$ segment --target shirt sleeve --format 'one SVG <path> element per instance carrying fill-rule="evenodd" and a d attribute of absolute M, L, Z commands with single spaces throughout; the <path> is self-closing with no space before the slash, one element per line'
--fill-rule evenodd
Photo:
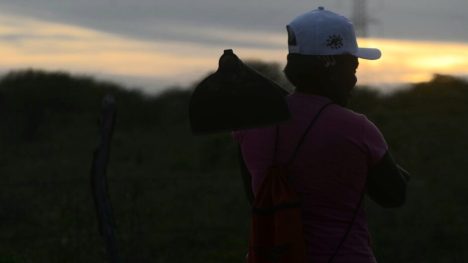
<path fill-rule="evenodd" d="M 388 146 L 382 134 L 375 124 L 373 123 L 364 116 L 363 129 L 363 139 L 364 145 L 367 150 L 369 162 L 370 166 L 372 166 L 379 162 L 388 150 Z"/>

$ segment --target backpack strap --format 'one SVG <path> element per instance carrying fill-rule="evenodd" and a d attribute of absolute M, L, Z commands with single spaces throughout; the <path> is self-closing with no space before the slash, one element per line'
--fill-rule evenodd
<path fill-rule="evenodd" d="M 329 102 L 320 108 L 318 112 L 312 120 L 306 129 L 295 148 L 295 149 L 292 155 L 286 164 L 288 166 L 290 166 L 295 159 L 298 153 L 300 148 L 304 141 L 309 131 L 315 123 L 323 111 L 329 106 L 335 103 L 331 102 Z"/>
<path fill-rule="evenodd" d="M 286 167 L 290 166 L 295 159 L 299 151 L 300 147 L 303 143 L 309 131 L 315 123 L 319 117 L 322 112 L 329 106 L 335 103 L 329 102 L 321 107 L 318 112 L 314 117 L 304 132 L 294 150 L 292 155 L 288 161 L 286 163 Z M 275 142 L 274 151 L 273 164 L 277 163 L 277 153 L 279 137 L 279 127 L 280 126 L 276 125 L 275 130 Z"/>
<path fill-rule="evenodd" d="M 338 253 L 338 252 L 347 238 L 355 222 L 358 212 L 360 209 L 364 198 L 366 186 L 364 186 L 362 193 L 355 209 L 353 215 L 351 222 L 346 230 L 346 231 L 339 243 L 333 254 L 327 262 L 330 263 L 332 262 Z M 322 112 L 329 106 L 333 104 L 333 102 L 330 102 L 321 107 L 318 112 L 314 117 L 304 132 L 298 143 L 295 148 L 292 155 L 286 164 L 286 166 L 290 166 L 295 159 L 298 153 L 301 146 L 305 140 L 306 136 L 319 117 Z M 273 162 L 276 163 L 277 156 L 279 128 L 277 124 L 275 130 L 276 136 L 274 150 L 274 157 Z"/>
<path fill-rule="evenodd" d="M 338 253 L 344 242 L 351 231 L 352 227 L 354 224 L 359 210 L 360 210 L 364 197 L 365 193 L 366 185 L 365 185 L 362 192 L 356 208 L 355 209 L 351 222 L 348 227 L 344 235 L 340 241 L 339 245 L 338 245 L 333 254 L 327 262 L 327 263 L 331 263 Z"/>

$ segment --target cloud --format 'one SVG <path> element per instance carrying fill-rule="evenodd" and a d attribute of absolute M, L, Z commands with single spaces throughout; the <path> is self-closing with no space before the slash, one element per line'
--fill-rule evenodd
<path fill-rule="evenodd" d="M 271 25 L 265 27 L 266 18 L 237 16 L 242 12 L 260 15 L 256 10 L 245 10 L 232 4 L 223 8 L 219 6 L 211 10 L 222 10 L 231 8 L 230 12 L 212 11 L 218 14 L 191 20 L 210 0 L 201 0 L 192 15 L 188 10 L 195 5 L 187 0 L 178 3 L 186 4 L 184 12 L 175 12 L 170 2 L 159 1 L 156 10 L 152 1 L 135 0 L 141 5 L 136 11 L 140 16 L 121 13 L 115 10 L 135 8 L 131 1 L 111 0 L 95 0 L 96 6 L 89 0 L 63 1 L 54 3 L 53 8 L 50 0 L 36 0 L 33 5 L 24 0 L 15 0 L 26 7 L 10 3 L 12 9 L 21 9 L 23 16 L 9 14 L 0 16 L 0 70 L 6 70 L 30 67 L 53 70 L 66 70 L 74 73 L 104 76 L 109 76 L 120 81 L 126 79 L 126 84 L 147 85 L 154 87 L 169 83 L 185 85 L 198 80 L 209 72 L 216 70 L 219 57 L 224 49 L 232 47 L 243 61 L 252 58 L 284 64 L 287 52 L 285 33 L 281 24 L 281 30 L 269 29 L 283 23 L 277 21 L 286 20 L 285 15 L 273 18 L 275 14 L 270 14 Z M 379 47 L 383 50 L 383 57 L 380 61 L 362 62 L 358 73 L 359 83 L 377 86 L 429 80 L 433 73 L 441 73 L 468 76 L 468 43 L 402 40 L 383 38 L 372 38 L 360 41 L 362 46 Z M 297 12 L 296 7 L 286 8 L 273 0 L 269 11 L 284 8 L 281 13 Z M 217 23 L 206 23 L 216 16 L 220 16 L 225 13 L 227 18 Z M 260 0 L 250 5 L 251 9 L 255 7 L 266 5 L 266 1 Z M 103 13 L 104 7 L 109 7 L 109 11 L 98 17 L 104 21 L 97 23 L 95 15 Z M 70 11 L 81 13 L 87 10 L 91 13 L 68 17 Z M 28 12 L 36 14 L 27 18 L 23 15 Z M 168 14 L 156 17 L 151 12 Z M 1 2 L 0 11 L 5 12 L 2 6 L 6 2 Z M 232 25 L 233 17 L 237 17 L 237 22 Z M 258 25 L 246 26 L 256 21 Z M 123 5 L 118 8 L 112 6 L 116 4 Z M 170 12 L 178 13 L 173 18 Z M 185 16 L 180 22 L 178 16 Z M 346 8 L 340 5 L 336 8 Z"/>
<path fill-rule="evenodd" d="M 284 27 L 295 16 L 318 6 L 323 5 L 340 13 L 350 16 L 352 8 L 350 1 L 332 0 L 317 0 L 312 3 L 308 0 L 299 0 L 293 3 L 281 0 L 248 0 L 230 1 L 208 0 L 81 0 L 70 1 L 54 0 L 12 0 L 0 2 L 0 10 L 5 13 L 18 14 L 42 20 L 78 26 L 147 41 L 181 41 L 212 45 L 228 45 L 232 43 L 237 45 L 254 46 L 255 42 L 246 40 L 240 41 L 226 37 L 231 32 L 272 33 L 284 33 Z M 434 0 L 414 0 L 409 2 L 405 0 L 384 1 L 384 0 L 368 2 L 368 14 L 371 19 L 370 30 L 371 36 L 385 38 L 468 41 L 468 36 L 464 28 L 468 23 L 468 17 L 464 13 L 468 8 L 468 0 L 452 0 L 448 3 Z M 226 32 L 223 36 L 209 33 L 216 30 Z"/>
<path fill-rule="evenodd" d="M 206 0 L 194 1 L 149 1 L 145 0 L 125 1 L 116 0 L 110 1 L 90 1 L 86 0 L 68 1 L 47 1 L 43 0 L 33 1 L 17 0 L 13 2 L 0 2 L 0 10 L 42 20 L 78 26 L 144 40 L 156 40 L 183 41 L 210 44 L 217 44 L 228 43 L 233 40 L 226 40 L 221 37 L 209 33 L 209 31 L 217 30 L 226 32 L 233 31 L 272 31 L 273 25 L 280 23 L 281 31 L 284 26 L 278 19 L 278 15 L 274 15 L 276 22 L 265 18 L 279 12 L 274 10 L 276 5 L 264 2 L 255 6 L 258 8 L 250 8 L 253 4 L 245 3 L 241 6 L 236 2 Z M 264 23 L 259 23 L 262 19 Z"/>

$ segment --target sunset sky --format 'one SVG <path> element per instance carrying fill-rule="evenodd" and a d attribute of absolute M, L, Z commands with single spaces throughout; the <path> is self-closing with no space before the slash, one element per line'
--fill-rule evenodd
<path fill-rule="evenodd" d="M 352 1 L 346 0 L 309 1 L 301 0 L 295 2 L 275 0 L 237 1 L 203 0 L 76 0 L 72 1 L 54 0 L 1 0 L 0 6 L 0 72 L 26 68 L 68 71 L 77 74 L 84 74 L 117 81 L 133 87 L 139 87 L 149 92 L 154 92 L 170 85 L 186 85 L 197 81 L 208 72 L 216 70 L 218 59 L 224 49 L 232 48 L 242 60 L 257 59 L 284 64 L 287 51 L 285 25 L 296 16 L 319 6 L 351 17 Z M 384 55 L 377 61 L 361 61 L 358 73 L 359 83 L 384 88 L 397 86 L 402 84 L 429 80 L 435 72 L 468 77 L 468 18 L 465 14 L 468 9 L 468 0 L 449 0 L 444 2 L 432 0 L 375 0 L 369 4 L 369 37 L 358 41 L 361 47 L 379 47 Z"/>

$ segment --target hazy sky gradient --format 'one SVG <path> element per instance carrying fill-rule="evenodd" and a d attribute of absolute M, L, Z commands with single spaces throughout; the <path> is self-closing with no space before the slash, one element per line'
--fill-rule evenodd
<path fill-rule="evenodd" d="M 176 83 L 186 83 L 216 68 L 217 58 L 224 48 L 234 48 L 242 58 L 255 58 L 283 63 L 286 55 L 285 25 L 296 16 L 321 5 L 350 17 L 352 8 L 350 0 L 305 1 L 256 0 L 223 1 L 217 0 L 89 0 L 64 1 L 60 0 L 2 0 L 0 4 L 0 54 L 5 57 L 0 63 L 1 70 L 25 67 L 39 67 L 49 69 L 61 69 L 126 79 L 135 85 L 146 85 Z M 468 31 L 467 0 L 449 0 L 444 2 L 432 0 L 377 0 L 369 2 L 368 11 L 371 21 L 369 28 L 371 43 L 381 48 L 384 54 L 382 61 L 361 63 L 359 81 L 370 84 L 384 84 L 427 79 L 431 74 L 436 72 L 468 75 Z"/>
<path fill-rule="evenodd" d="M 213 42 L 217 44 L 223 40 L 205 33 L 205 29 L 282 32 L 286 23 L 299 14 L 322 5 L 351 17 L 352 0 L 332 0 L 312 1 L 301 0 L 293 2 L 281 0 L 241 0 L 233 1 L 211 0 L 78 0 L 71 1 L 55 0 L 2 0 L 0 4 L 0 10 L 5 13 L 19 14 L 50 21 L 75 25 L 136 38 L 159 40 L 203 41 L 203 44 Z M 374 0 L 369 2 L 368 13 L 371 20 L 370 31 L 373 36 L 383 38 L 393 38 L 458 41 L 468 41 L 468 33 L 466 29 L 468 22 L 468 0 L 449 0 L 445 1 L 435 0 Z"/>

